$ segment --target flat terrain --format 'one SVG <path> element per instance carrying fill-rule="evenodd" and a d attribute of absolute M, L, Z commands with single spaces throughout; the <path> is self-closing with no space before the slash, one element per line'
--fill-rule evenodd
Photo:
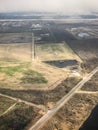
<path fill-rule="evenodd" d="M 18 98 L 22 99 L 26 101 L 27 101 L 40 105 L 45 105 L 46 107 L 50 107 L 52 103 L 54 105 L 55 105 L 57 101 L 58 101 L 72 89 L 81 79 L 77 77 L 78 78 L 71 77 L 69 78 L 68 78 L 63 81 L 58 85 L 57 84 L 56 88 L 49 90 L 48 89 L 46 90 L 42 89 L 44 90 L 35 90 L 37 89 L 33 90 L 30 89 L 26 90 L 14 90 L 2 87 L 0 88 L 0 92 L 3 94 Z"/>
<path fill-rule="evenodd" d="M 0 118 L 0 129 L 2 130 L 6 130 L 10 129 L 17 130 L 28 129 L 26 128 L 29 123 L 32 122 L 34 123 L 35 122 L 41 117 L 41 113 L 40 115 L 39 110 L 34 108 L 30 106 L 28 106 L 22 103 L 17 103 L 15 107 L 14 105 L 14 108 L 10 111 L 1 117 Z"/>
<path fill-rule="evenodd" d="M 18 44 L 16 43 L 12 44 L 14 43 L 9 43 L 7 44 L 0 44 L 0 58 L 2 63 L 2 61 L 5 62 L 3 61 L 8 62 L 14 62 L 23 61 L 30 62 L 31 60 L 31 44 L 30 43 L 26 44 L 28 43 L 21 43 L 23 44 L 19 43 Z"/>
<path fill-rule="evenodd" d="M 52 85 L 60 80 L 62 80 L 66 78 L 69 74 L 68 73 L 70 72 L 65 72 L 62 68 L 62 70 L 58 67 L 51 65 L 45 62 L 49 61 L 49 62 L 57 60 L 62 61 L 60 60 L 65 60 L 65 59 L 69 62 L 67 66 L 65 64 L 65 67 L 72 67 L 72 63 L 70 63 L 70 59 L 73 62 L 75 59 L 77 62 L 81 62 L 81 60 L 70 48 L 66 43 L 57 44 L 50 43 L 52 44 L 35 44 L 35 60 L 32 60 L 33 56 L 32 44 L 30 43 L 8 43 L 4 44 L 0 44 L 0 60 L 1 58 L 0 65 L 0 83 L 2 88 L 2 84 L 4 88 L 18 89 L 29 89 L 47 87 L 51 88 Z M 47 81 L 48 79 L 47 85 L 40 82 L 40 84 L 34 83 L 34 85 L 31 84 L 26 82 L 23 83 L 21 80 L 24 74 L 28 69 L 30 69 L 40 73 L 44 76 Z M 14 74 L 9 74 L 9 73 L 13 73 Z M 76 63 L 75 65 L 77 65 Z M 66 68 L 65 69 L 66 71 Z"/>
<path fill-rule="evenodd" d="M 85 84 L 84 85 L 82 88 L 82 90 L 86 91 L 90 91 L 93 92 L 91 91 L 97 92 L 98 90 L 98 71 L 92 78 L 91 80 L 90 80 Z"/>
<path fill-rule="evenodd" d="M 49 120 L 51 121 L 47 122 L 47 124 L 42 128 L 39 130 L 51 130 L 49 129 L 54 130 L 54 129 L 57 130 L 59 129 L 64 130 L 78 130 L 79 128 L 87 117 L 88 117 L 94 107 L 98 102 L 98 94 L 93 95 L 79 94 L 75 94 L 77 95 L 73 96 L 73 98 L 66 103 L 68 104 L 64 104 L 66 105 L 60 109 L 55 116 L 51 119 Z"/>
<path fill-rule="evenodd" d="M 86 60 L 98 57 L 98 50 L 97 52 L 98 44 L 98 39 L 97 38 L 93 39 L 95 38 L 91 39 L 86 39 L 76 40 L 69 42 L 67 42 L 68 44 L 76 53 L 77 54 L 82 58 L 80 59 Z"/>
<path fill-rule="evenodd" d="M 32 42 L 32 38 L 31 33 L 0 33 L 0 42 L 1 44 L 4 43 L 2 44 L 7 43 L 31 43 Z"/>
<path fill-rule="evenodd" d="M 59 110 L 58 111 L 53 117 L 53 118 L 49 120 L 51 121 L 48 121 L 44 126 L 39 129 L 44 130 L 54 129 L 71 130 L 78 130 L 84 121 L 90 114 L 93 109 L 97 104 L 98 102 L 97 100 L 98 96 L 98 92 L 95 91 L 95 94 L 93 91 L 93 87 L 91 92 L 90 90 L 90 94 L 89 91 L 83 91 L 82 89 L 82 91 L 78 89 L 76 92 L 76 93 L 71 99 L 67 101 L 68 102 L 64 104 L 66 105 Z M 90 116 L 89 119 L 89 123 L 87 125 L 89 129 L 91 127 L 89 127 L 92 123 L 92 127 L 94 123 L 93 118 L 95 118 Z M 98 72 L 96 73 L 95 73 L 93 77 L 89 80 L 94 80 L 95 82 L 95 78 L 98 73 Z M 90 117 L 93 122 L 92 121 L 90 125 L 90 122 Z M 84 130 L 86 125 L 86 123 L 84 126 Z M 89 82 L 88 80 L 87 84 Z M 83 84 L 82 87 L 84 87 Z M 97 111 L 98 110 L 94 111 L 97 112 Z M 56 108 L 55 106 L 54 109 Z M 96 127 L 97 129 L 97 124 Z M 95 120 L 97 120 L 96 118 Z M 89 86 L 90 88 L 90 85 Z M 52 109 L 51 110 L 52 112 Z M 97 116 L 96 117 L 97 119 Z"/>
<path fill-rule="evenodd" d="M 44 61 L 48 61 L 51 60 L 49 61 L 58 60 L 66 60 L 64 59 L 69 60 L 71 59 L 72 60 L 77 59 L 78 61 L 82 61 L 81 60 L 74 52 L 66 43 L 52 43 L 50 44 L 40 44 L 36 45 L 36 58 L 37 56 L 40 60 Z"/>
<path fill-rule="evenodd" d="M 75 19 L 71 20 L 63 19 L 52 20 L 34 19 L 6 19 L 1 19 L 0 22 L 0 130 L 39 130 L 36 128 L 40 128 L 40 130 L 78 130 L 90 114 L 93 109 L 98 102 L 98 95 L 97 91 L 98 81 L 97 83 L 98 75 L 98 68 L 96 68 L 98 65 L 98 20 L 89 20 Z M 36 126 L 36 124 L 40 122 L 42 120 L 41 124 Z M 46 120 L 43 121 L 44 117 L 47 117 Z M 32 129 L 34 125 L 36 129 Z"/>

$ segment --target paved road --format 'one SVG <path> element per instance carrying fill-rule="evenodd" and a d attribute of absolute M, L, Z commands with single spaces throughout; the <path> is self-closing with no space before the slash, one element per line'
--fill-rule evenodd
<path fill-rule="evenodd" d="M 98 71 L 98 67 L 97 66 L 94 70 L 85 77 L 84 76 L 83 80 L 78 83 L 72 90 L 59 101 L 57 103 L 53 108 L 46 113 L 43 117 L 38 120 L 39 121 L 34 124 L 36 125 L 32 125 L 28 130 L 37 130 L 43 126 L 50 118 L 54 116 L 59 109 L 72 97 L 79 89 L 81 89 L 84 84 L 89 80 L 90 80 L 91 77 Z"/>

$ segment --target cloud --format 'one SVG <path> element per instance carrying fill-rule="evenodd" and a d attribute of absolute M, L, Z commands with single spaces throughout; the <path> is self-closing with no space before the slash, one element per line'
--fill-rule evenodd
<path fill-rule="evenodd" d="M 35 11 L 33 10 L 38 11 L 45 11 L 54 12 L 69 13 L 78 13 L 87 12 L 94 11 L 98 11 L 98 0 L 0 0 L 0 12 L 13 11 Z"/>

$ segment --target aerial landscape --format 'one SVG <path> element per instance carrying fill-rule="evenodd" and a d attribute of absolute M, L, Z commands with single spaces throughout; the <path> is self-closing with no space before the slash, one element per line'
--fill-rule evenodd
<path fill-rule="evenodd" d="M 78 12 L 78 14 L 62 13 L 56 11 L 51 7 L 52 12 L 48 8 L 48 6 L 43 6 L 45 10 L 27 10 L 26 11 L 19 9 L 23 6 L 16 4 L 19 10 L 14 10 L 14 7 L 10 7 L 11 2 L 15 6 L 12 0 L 9 0 L 10 2 L 4 0 L 5 2 L 4 4 L 1 0 L 1 5 L 6 4 L 4 11 L 2 7 L 0 10 L 0 130 L 98 130 L 98 124 L 97 126 L 98 118 L 98 11 L 94 10 L 90 12 L 82 13 Z M 10 8 L 13 10 L 8 10 Z M 27 0 L 24 3 L 25 5 Z"/>

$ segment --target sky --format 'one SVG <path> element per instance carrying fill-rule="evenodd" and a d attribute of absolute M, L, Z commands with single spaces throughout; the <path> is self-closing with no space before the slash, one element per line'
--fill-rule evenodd
<path fill-rule="evenodd" d="M 98 0 L 0 0 L 0 12 L 7 12 L 28 11 L 38 11 L 55 12 L 60 13 L 71 14 L 76 13 L 80 14 L 82 13 L 97 12 L 98 10 Z"/>

